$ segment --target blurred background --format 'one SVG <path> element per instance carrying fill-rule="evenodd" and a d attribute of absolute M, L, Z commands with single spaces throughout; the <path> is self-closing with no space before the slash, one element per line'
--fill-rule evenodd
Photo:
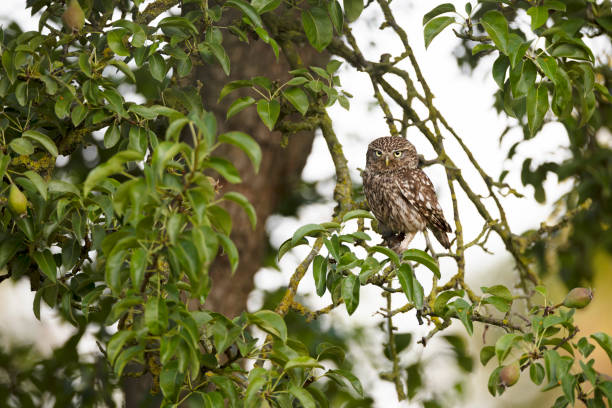
<path fill-rule="evenodd" d="M 516 124 L 493 108 L 497 86 L 489 71 L 495 56 L 489 55 L 476 67 L 470 67 L 460 41 L 447 29 L 425 51 L 421 19 L 436 3 L 404 0 L 395 8 L 397 19 L 406 30 L 421 68 L 436 98 L 435 104 L 462 138 L 487 173 L 496 179 L 503 170 L 509 171 L 506 181 L 525 197 L 506 196 L 503 201 L 512 230 L 519 233 L 539 226 L 554 210 L 557 202 L 572 186 L 571 182 L 559 182 L 554 176 L 545 179 L 546 202 L 537 203 L 533 188 L 521 185 L 521 168 L 524 158 L 532 157 L 535 163 L 560 162 L 570 156 L 567 132 L 559 123 L 548 123 L 537 137 L 521 144 L 511 161 L 507 159 L 508 150 L 523 137 L 521 128 L 513 128 L 499 141 L 507 126 Z M 492 398 L 487 391 L 487 379 L 494 366 L 482 367 L 477 356 L 485 338 L 481 325 L 477 325 L 473 337 L 468 337 L 462 327 L 455 326 L 424 347 L 414 341 L 429 332 L 428 327 L 418 325 L 413 313 L 406 313 L 395 320 L 399 332 L 405 334 L 406 346 L 401 353 L 402 362 L 411 367 L 417 393 L 413 399 L 400 406 L 419 407 L 434 397 L 446 406 L 485 407 L 534 406 L 543 403 L 551 405 L 560 392 L 541 393 L 526 377 L 499 398 Z M 376 312 L 384 304 L 378 288 L 363 286 L 358 310 L 350 318 L 342 307 L 310 324 L 298 316 L 290 315 L 287 322 L 305 343 L 317 331 L 329 341 L 343 344 L 350 350 L 348 359 L 372 400 L 364 404 L 376 407 L 398 406 L 393 384 L 377 375 L 390 369 L 384 357 L 382 319 Z M 322 135 L 315 135 L 313 147 L 294 193 L 265 224 L 271 253 L 301 225 L 329 221 L 333 208 L 334 169 Z M 40 356 L 48 357 L 75 332 L 48 308 L 42 312 L 40 322 L 32 314 L 33 297 L 28 282 L 7 280 L 0 285 L 0 344 L 6 350 L 31 344 Z M 361 185 L 359 169 L 365 168 L 365 151 L 370 140 L 388 133 L 383 114 L 376 106 L 369 79 L 345 64 L 339 69 L 343 88 L 353 95 L 349 112 L 336 105 L 328 110 L 346 154 L 354 183 Z M 590 306 L 575 315 L 583 336 L 598 331 L 612 331 L 612 319 L 608 318 L 612 305 L 612 258 L 608 252 L 602 251 L 583 261 L 591 264 L 595 297 Z M 487 246 L 489 253 L 472 246 L 467 255 L 466 282 L 474 287 L 502 284 L 512 287 L 517 279 L 517 273 L 500 240 L 493 236 Z M 255 274 L 255 288 L 249 295 L 247 306 L 251 311 L 277 302 L 296 266 L 309 250 L 299 246 L 284 256 L 280 262 L 270 261 Z M 382 53 L 398 54 L 401 44 L 390 32 L 378 30 L 381 20 L 377 8 L 369 7 L 353 26 L 353 32 L 367 58 L 377 60 Z M 30 16 L 22 0 L 3 0 L 0 4 L 0 25 L 16 22 L 23 30 L 37 30 L 37 19 Z M 459 196 L 460 211 L 467 241 L 473 239 L 482 229 L 481 218 L 465 197 Z M 429 166 L 426 171 L 436 187 L 446 218 L 451 218 L 452 206 L 444 172 L 440 166 Z M 298 294 L 313 311 L 330 304 L 329 292 L 321 298 L 315 295 L 314 282 L 311 274 L 302 281 Z M 445 142 L 446 151 L 462 169 L 467 180 L 479 178 L 458 145 L 450 136 Z M 557 274 L 548 274 L 545 281 L 553 300 L 560 302 L 567 290 Z M 408 130 L 408 138 L 427 159 L 435 158 L 434 151 L 414 127 Z M 98 351 L 92 336 L 85 334 L 78 343 L 78 352 L 83 356 L 94 356 Z M 589 43 L 601 55 L 612 55 L 612 45 L 605 42 Z M 612 375 L 612 369 L 604 353 L 595 356 L 599 369 Z M 442 282 L 455 273 L 454 263 L 441 261 Z M 604 127 L 597 139 L 612 147 L 612 136 Z M 500 333 L 490 329 L 486 334 L 486 342 L 491 345 Z M 126 89 L 126 100 L 143 100 L 132 90 Z M 415 248 L 425 248 L 424 238 L 420 236 L 412 242 Z M 403 294 L 394 297 L 395 305 L 401 305 Z M 475 189 L 484 194 L 484 185 L 475 185 Z M 453 1 L 459 11 L 465 2 Z M 530 22 L 526 16 L 519 16 L 518 21 Z M 423 280 L 426 292 L 429 281 Z"/>

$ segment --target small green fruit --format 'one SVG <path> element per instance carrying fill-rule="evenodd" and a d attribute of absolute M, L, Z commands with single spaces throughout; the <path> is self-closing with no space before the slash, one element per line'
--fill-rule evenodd
<path fill-rule="evenodd" d="M 11 184 L 9 195 L 9 201 L 8 199 L 9 208 L 14 212 L 19 215 L 26 213 L 27 207 L 27 198 L 19 189 L 15 184 Z"/>
<path fill-rule="evenodd" d="M 63 14 L 62 19 L 65 25 L 72 31 L 79 31 L 83 27 L 84 23 L 84 13 L 78 1 L 79 0 L 71 0 L 67 8 Z"/>
<path fill-rule="evenodd" d="M 563 306 L 570 308 L 575 308 L 580 309 L 586 307 L 591 301 L 593 297 L 593 293 L 591 289 L 587 288 L 578 287 L 571 290 L 566 296 L 563 302 Z"/>
<path fill-rule="evenodd" d="M 504 366 L 500 372 L 500 383 L 506 386 L 509 387 L 515 384 L 518 380 L 520 376 L 520 368 L 518 362 L 512 364 L 507 366 Z"/>

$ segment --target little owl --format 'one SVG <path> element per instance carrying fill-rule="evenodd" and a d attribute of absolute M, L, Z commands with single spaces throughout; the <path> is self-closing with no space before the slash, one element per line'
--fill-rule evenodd
<path fill-rule="evenodd" d="M 438 241 L 447 249 L 451 246 L 446 232 L 451 232 L 451 228 L 445 218 L 436 196 L 432 183 L 426 174 L 418 166 L 418 159 L 415 147 L 402 137 L 380 137 L 369 143 L 366 159 L 366 168 L 363 174 L 363 189 L 371 210 L 379 223 L 379 230 L 388 246 L 398 253 L 403 252 L 417 232 L 430 229 Z"/>

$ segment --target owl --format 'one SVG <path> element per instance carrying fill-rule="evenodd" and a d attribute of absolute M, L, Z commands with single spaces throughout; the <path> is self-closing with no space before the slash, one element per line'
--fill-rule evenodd
<path fill-rule="evenodd" d="M 398 254 L 404 251 L 417 232 L 430 229 L 436 238 L 445 248 L 449 248 L 450 244 L 447 234 L 451 229 L 438 202 L 432 183 L 424 171 L 418 168 L 418 159 L 415 147 L 403 137 L 379 137 L 369 144 L 366 159 L 366 169 L 362 172 L 364 193 L 371 210 L 379 223 L 379 230 L 386 244 Z"/>

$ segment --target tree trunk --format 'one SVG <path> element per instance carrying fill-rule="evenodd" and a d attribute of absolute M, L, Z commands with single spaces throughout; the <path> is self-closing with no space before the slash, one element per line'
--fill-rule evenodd
<path fill-rule="evenodd" d="M 222 85 L 228 81 L 222 70 L 213 65 L 198 66 L 196 76 L 203 84 L 203 101 L 206 109 L 213 112 L 217 118 L 219 131 L 240 130 L 253 136 L 261 146 L 263 156 L 259 173 L 255 175 L 251 163 L 243 152 L 232 146 L 222 147 L 222 154 L 236 166 L 243 179 L 243 183 L 236 185 L 225 184 L 220 192 L 236 191 L 245 195 L 257 210 L 257 226 L 253 231 L 246 215 L 238 205 L 231 203 L 226 206 L 232 217 L 233 227 L 231 237 L 238 248 L 240 259 L 236 273 L 232 276 L 227 258 L 223 256 L 217 258 L 211 268 L 212 288 L 204 307 L 231 317 L 240 314 L 246 307 L 247 296 L 254 287 L 253 276 L 261 266 L 267 244 L 265 226 L 267 218 L 273 213 L 283 198 L 298 182 L 312 146 L 314 132 L 301 132 L 290 136 L 287 147 L 281 147 L 281 132 L 270 132 L 259 118 L 254 106 L 247 108 L 226 122 L 225 115 L 228 107 L 237 96 L 253 95 L 252 91 L 233 92 L 220 105 L 217 101 Z M 259 40 L 252 40 L 248 45 L 232 36 L 225 36 L 224 45 L 231 60 L 231 79 L 247 79 L 257 76 L 265 76 L 273 80 L 287 80 L 291 76 L 287 73 L 290 69 L 282 54 L 277 62 L 270 46 Z M 313 60 L 324 61 L 327 57 L 308 48 L 301 51 L 303 60 L 317 63 Z"/>
<path fill-rule="evenodd" d="M 225 182 L 221 187 L 221 194 L 231 191 L 238 191 L 247 197 L 256 210 L 257 224 L 254 231 L 242 207 L 230 202 L 225 207 L 230 213 L 233 223 L 231 237 L 239 251 L 239 265 L 233 276 L 226 256 L 217 257 L 210 269 L 212 288 L 203 307 L 218 312 L 232 318 L 245 310 L 247 298 L 254 286 L 253 277 L 261 266 L 268 242 L 265 226 L 267 218 L 274 212 L 282 200 L 300 180 L 301 173 L 312 147 L 314 132 L 310 131 L 300 132 L 289 136 L 289 144 L 285 147 L 281 146 L 281 132 L 270 132 L 258 116 L 254 106 L 248 108 L 228 120 L 225 119 L 228 106 L 238 97 L 248 95 L 256 97 L 250 90 L 237 90 L 218 103 L 218 97 L 222 86 L 229 81 L 219 65 L 195 65 L 191 75 L 181 81 L 184 87 L 194 87 L 201 81 L 201 93 L 205 109 L 214 113 L 217 119 L 219 133 L 231 130 L 243 131 L 255 138 L 262 150 L 262 159 L 258 175 L 254 171 L 251 162 L 241 150 L 232 146 L 224 145 L 214 154 L 224 156 L 235 165 L 242 178 L 242 183 L 234 185 Z M 290 78 L 289 67 L 282 54 L 277 62 L 271 47 L 260 40 L 251 40 L 249 44 L 239 41 L 234 35 L 225 35 L 223 44 L 230 59 L 231 69 L 231 80 L 251 78 L 257 76 L 265 76 L 273 80 L 283 81 Z M 134 381 L 124 381 L 123 388 L 126 395 L 126 408 L 139 407 L 154 401 L 148 393 L 151 384 L 149 375 Z M 329 56 L 315 52 L 311 47 L 302 47 L 299 51 L 305 65 L 324 64 Z M 195 301 L 190 306 L 193 310 L 202 306 Z"/>

